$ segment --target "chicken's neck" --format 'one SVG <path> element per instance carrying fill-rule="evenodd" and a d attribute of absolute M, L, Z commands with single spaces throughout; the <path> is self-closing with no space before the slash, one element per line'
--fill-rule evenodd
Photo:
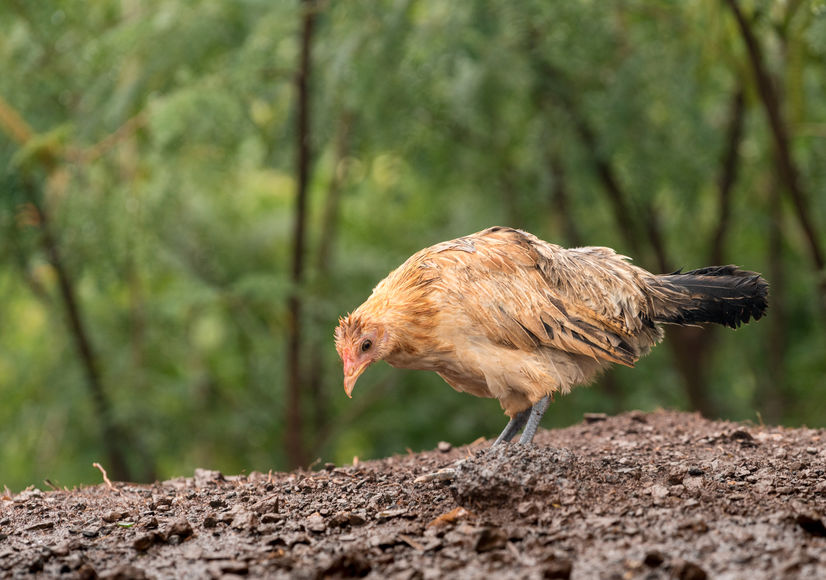
<path fill-rule="evenodd" d="M 438 338 L 438 332 L 434 332 L 434 326 L 431 320 L 424 318 L 407 318 L 390 326 L 393 338 L 394 349 L 383 359 L 393 366 L 399 368 L 438 371 L 444 364 L 444 359 L 453 352 L 452 346 L 444 343 Z"/>

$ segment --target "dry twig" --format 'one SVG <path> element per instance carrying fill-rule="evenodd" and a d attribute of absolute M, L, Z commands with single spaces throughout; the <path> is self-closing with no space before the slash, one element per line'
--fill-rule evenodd
<path fill-rule="evenodd" d="M 102 474 L 103 479 L 107 486 L 111 490 L 116 491 L 112 483 L 108 477 L 106 470 L 98 462 L 94 462 L 92 465 L 99 470 Z"/>

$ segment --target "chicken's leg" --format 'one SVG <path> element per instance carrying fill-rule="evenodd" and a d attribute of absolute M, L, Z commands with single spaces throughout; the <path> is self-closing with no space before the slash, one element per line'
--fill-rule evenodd
<path fill-rule="evenodd" d="M 513 438 L 526 423 L 532 411 L 532 407 L 516 414 L 509 422 L 501 433 L 492 445 L 492 447 L 496 446 L 502 443 L 511 441 Z"/>
<path fill-rule="evenodd" d="M 540 422 L 550 403 L 550 395 L 547 395 L 539 400 L 532 408 L 524 430 L 519 441 L 520 444 L 530 444 L 532 441 Z"/>

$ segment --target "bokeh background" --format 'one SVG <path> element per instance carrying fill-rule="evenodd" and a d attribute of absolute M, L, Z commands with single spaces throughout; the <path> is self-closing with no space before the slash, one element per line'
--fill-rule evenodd
<path fill-rule="evenodd" d="M 91 463 L 99 460 L 113 477 L 143 481 L 190 473 L 199 466 L 235 473 L 370 458 L 496 435 L 506 422 L 496 402 L 455 393 L 435 375 L 375 365 L 360 379 L 352 401 L 345 398 L 332 336 L 338 317 L 356 307 L 386 273 L 419 248 L 498 224 L 521 227 L 557 244 L 612 246 L 654 272 L 732 262 L 763 273 L 773 283 L 769 317 L 738 330 L 669 329 L 667 341 L 633 370 L 622 368 L 556 402 L 544 426 L 571 424 L 586 411 L 679 408 L 721 418 L 826 427 L 826 271 L 826 4 L 823 0 L 527 1 L 359 0 L 336 1 L 204 0 L 2 0 L 0 12 L 0 486 L 65 485 L 100 481 Z"/>

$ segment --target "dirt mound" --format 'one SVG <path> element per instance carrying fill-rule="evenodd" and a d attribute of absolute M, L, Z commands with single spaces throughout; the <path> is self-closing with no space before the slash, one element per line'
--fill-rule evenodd
<path fill-rule="evenodd" d="M 823 430 L 788 429 L 706 421 L 694 415 L 662 412 L 651 414 L 630 413 L 616 417 L 589 416 L 584 423 L 566 429 L 539 432 L 535 447 L 510 446 L 489 452 L 487 441 L 459 449 L 440 444 L 440 450 L 339 467 L 329 464 L 319 471 L 226 477 L 215 471 L 197 470 L 196 475 L 146 486 L 120 483 L 63 491 L 28 490 L 0 501 L 0 577 L 212 578 L 237 576 L 298 578 L 343 577 L 439 578 L 450 572 L 460 577 L 579 578 L 826 578 L 826 454 Z"/>

